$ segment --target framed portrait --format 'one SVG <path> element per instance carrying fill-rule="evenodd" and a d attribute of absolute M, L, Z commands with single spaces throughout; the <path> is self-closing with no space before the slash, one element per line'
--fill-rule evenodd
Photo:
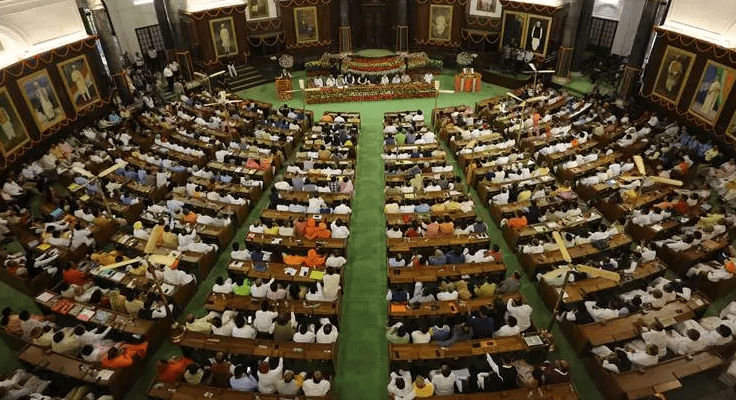
<path fill-rule="evenodd" d="M 278 18 L 278 8 L 275 0 L 249 0 L 248 4 L 246 7 L 246 21 L 256 21 L 260 20 Z"/>
<path fill-rule="evenodd" d="M 470 0 L 468 4 L 468 15 L 473 16 L 479 17 L 500 18 L 502 11 L 502 7 L 499 0 Z"/>
<path fill-rule="evenodd" d="M 64 81 L 64 86 L 75 109 L 78 112 L 93 105 L 101 100 L 99 92 L 95 83 L 93 75 L 85 55 L 81 55 L 58 64 L 57 67 Z"/>
<path fill-rule="evenodd" d="M 695 115 L 711 124 L 715 124 L 730 93 L 736 79 L 736 70 L 711 60 L 708 60 L 700 79 L 694 96 L 690 105 L 689 111 Z"/>
<path fill-rule="evenodd" d="M 66 115 L 61 104 L 57 93 L 47 71 L 45 69 L 22 78 L 17 81 L 19 87 L 37 126 L 42 133 L 46 131 L 66 119 Z"/>
<path fill-rule="evenodd" d="M 536 15 L 528 14 L 527 18 L 524 49 L 532 52 L 537 55 L 544 57 L 546 54 L 549 35 L 549 31 L 552 21 L 552 17 L 545 17 Z"/>
<path fill-rule="evenodd" d="M 314 5 L 310 7 L 300 7 L 294 8 L 294 14 L 296 37 L 297 43 L 307 43 L 320 41 L 319 40 L 317 13 L 317 9 Z"/>
<path fill-rule="evenodd" d="M 675 104 L 679 103 L 680 97 L 687 81 L 695 60 L 695 54 L 668 45 L 658 72 L 653 91 L 653 94 Z"/>
<path fill-rule="evenodd" d="M 453 6 L 449 5 L 430 4 L 429 29 L 429 39 L 439 41 L 450 41 L 451 39 L 452 26 Z"/>
<path fill-rule="evenodd" d="M 525 43 L 525 38 L 524 36 L 527 18 L 527 14 L 513 11 L 504 11 L 502 19 L 501 48 L 509 47 L 516 48 L 523 48 Z"/>
<path fill-rule="evenodd" d="M 736 140 L 736 112 L 735 112 L 727 128 L 725 133 L 730 139 L 735 140 Z"/>
<path fill-rule="evenodd" d="M 11 154 L 24 144 L 30 140 L 28 133 L 6 88 L 0 86 L 0 152 L 5 156 Z"/>
<path fill-rule="evenodd" d="M 220 58 L 234 55 L 238 53 L 238 48 L 233 19 L 231 16 L 222 18 L 210 20 L 210 29 L 216 56 L 218 58 Z"/>

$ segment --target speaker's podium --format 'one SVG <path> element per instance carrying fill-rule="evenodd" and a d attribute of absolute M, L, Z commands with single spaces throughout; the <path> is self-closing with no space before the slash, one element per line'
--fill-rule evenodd
<path fill-rule="evenodd" d="M 281 101 L 287 101 L 292 99 L 292 80 L 289 76 L 284 78 L 280 77 L 275 80 L 275 84 L 277 96 Z"/>

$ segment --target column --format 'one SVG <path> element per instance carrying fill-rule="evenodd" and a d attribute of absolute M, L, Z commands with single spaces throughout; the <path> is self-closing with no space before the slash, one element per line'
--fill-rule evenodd
<path fill-rule="evenodd" d="M 177 2 L 174 0 L 154 0 L 154 7 L 156 15 L 161 31 L 165 49 L 170 50 L 182 49 L 186 47 L 182 42 L 182 37 L 180 27 Z"/>
<path fill-rule="evenodd" d="M 583 0 L 571 0 L 567 16 L 565 20 L 565 27 L 561 44 L 557 56 L 557 62 L 556 71 L 552 79 L 555 83 L 564 84 L 570 82 L 570 67 L 572 63 L 573 54 L 578 27 L 578 20 L 580 16 Z"/>
<path fill-rule="evenodd" d="M 349 0 L 340 0 L 340 15 L 339 38 L 339 43 L 340 53 L 352 53 L 352 36 L 350 24 L 349 11 Z"/>
<path fill-rule="evenodd" d="M 132 97 L 125 76 L 126 73 L 123 67 L 122 58 L 122 54 L 117 40 L 112 33 L 112 28 L 107 11 L 103 3 L 98 0 L 86 0 L 87 7 L 90 11 L 94 21 L 95 28 L 101 44 L 110 74 L 114 81 L 121 99 L 126 104 L 132 102 Z"/>
<path fill-rule="evenodd" d="M 397 9 L 397 22 L 398 20 L 396 31 L 396 52 L 408 52 L 408 33 L 407 0 L 398 0 Z"/>
<path fill-rule="evenodd" d="M 647 0 L 643 10 L 628 62 L 624 69 L 621 86 L 619 90 L 619 97 L 623 98 L 627 98 L 632 94 L 631 92 L 640 76 L 656 17 L 659 0 Z"/>
<path fill-rule="evenodd" d="M 578 21 L 578 27 L 575 42 L 575 48 L 578 50 L 573 52 L 573 56 L 571 70 L 574 71 L 579 71 L 583 53 L 587 47 L 589 38 L 589 33 L 595 1 L 596 0 L 582 0 L 580 15 Z"/>

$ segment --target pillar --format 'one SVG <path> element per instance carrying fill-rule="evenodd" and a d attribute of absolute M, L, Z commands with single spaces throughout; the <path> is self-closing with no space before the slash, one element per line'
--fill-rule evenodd
<path fill-rule="evenodd" d="M 570 82 L 570 67 L 572 63 L 575 41 L 578 29 L 578 20 L 580 16 L 583 0 L 571 0 L 567 16 L 565 20 L 565 26 L 562 41 L 558 53 L 556 71 L 553 77 L 554 83 L 563 84 Z"/>
<path fill-rule="evenodd" d="M 621 85 L 619 91 L 619 97 L 624 98 L 628 98 L 640 76 L 652 33 L 652 31 L 656 18 L 659 2 L 659 0 L 647 0 L 644 7 L 627 65 L 625 66 Z"/>
<path fill-rule="evenodd" d="M 592 20 L 593 11 L 595 3 L 595 0 L 582 0 L 577 32 L 575 42 L 575 49 L 578 51 L 574 51 L 573 54 L 571 69 L 573 71 L 579 71 L 584 52 L 587 47 L 589 38 L 589 32 Z"/>
<path fill-rule="evenodd" d="M 339 38 L 339 43 L 340 53 L 352 53 L 352 38 L 349 14 L 349 0 L 340 0 L 340 9 L 339 7 L 340 15 Z"/>
<path fill-rule="evenodd" d="M 117 40 L 112 33 L 112 28 L 105 5 L 100 0 L 87 0 L 86 7 L 90 10 L 106 61 L 111 76 L 115 82 L 119 96 L 125 104 L 132 102 L 132 97 L 125 76 L 125 71 L 123 67 L 122 54 Z"/>
<path fill-rule="evenodd" d="M 154 7 L 158 23 L 161 31 L 165 49 L 170 50 L 183 49 L 187 47 L 182 42 L 183 39 L 181 33 L 178 12 L 178 6 L 176 0 L 154 0 Z"/>
<path fill-rule="evenodd" d="M 408 52 L 408 23 L 407 0 L 398 0 L 397 9 L 397 17 L 396 40 L 396 52 Z"/>

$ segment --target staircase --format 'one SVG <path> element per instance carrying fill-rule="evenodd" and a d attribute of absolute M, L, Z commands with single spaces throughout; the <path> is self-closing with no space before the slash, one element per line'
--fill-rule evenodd
<path fill-rule="evenodd" d="M 263 74 L 262 72 L 250 65 L 243 64 L 235 67 L 238 73 L 237 77 L 229 79 L 228 87 L 231 92 L 237 92 L 257 86 L 269 82 L 273 82 L 273 77 L 270 77 L 268 73 Z"/>

